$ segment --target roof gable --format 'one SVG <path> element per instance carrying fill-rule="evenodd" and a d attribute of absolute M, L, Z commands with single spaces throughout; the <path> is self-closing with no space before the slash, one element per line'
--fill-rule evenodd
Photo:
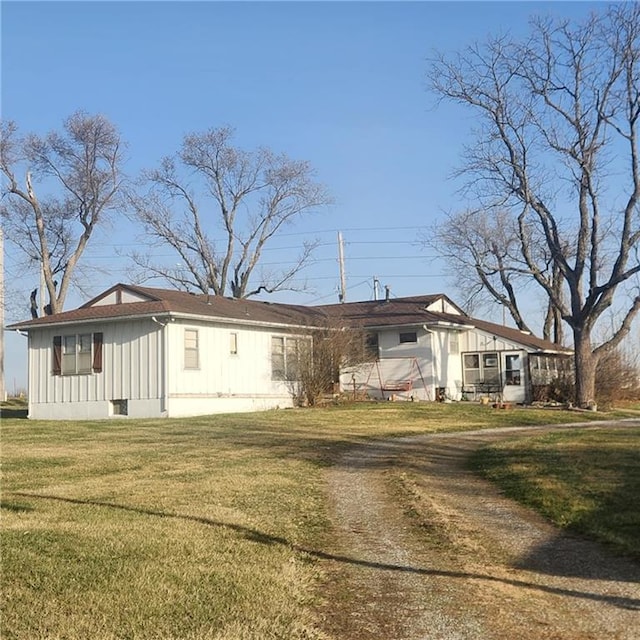
<path fill-rule="evenodd" d="M 131 286 L 119 283 L 81 306 L 80 308 L 86 308 L 107 305 L 124 304 L 138 302 L 160 301 L 160 298 L 155 295 L 150 294 L 139 289 Z"/>
<path fill-rule="evenodd" d="M 427 304 L 425 308 L 429 311 L 452 314 L 455 315 L 466 315 L 461 308 L 456 305 L 444 295 L 440 295 L 432 302 Z"/>

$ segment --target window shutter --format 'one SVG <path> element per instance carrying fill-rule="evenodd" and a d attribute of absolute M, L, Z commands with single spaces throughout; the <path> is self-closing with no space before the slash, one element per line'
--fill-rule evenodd
<path fill-rule="evenodd" d="M 103 364 L 103 332 L 93 334 L 93 370 L 96 374 L 102 372 Z"/>
<path fill-rule="evenodd" d="M 61 375 L 62 369 L 62 336 L 53 336 L 53 358 L 52 375 Z"/>

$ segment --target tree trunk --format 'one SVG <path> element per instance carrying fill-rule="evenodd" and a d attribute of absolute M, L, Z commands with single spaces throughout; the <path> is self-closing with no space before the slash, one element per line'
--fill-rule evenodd
<path fill-rule="evenodd" d="M 589 332 L 578 329 L 574 329 L 574 342 L 575 382 L 575 394 L 576 406 L 583 408 L 592 408 L 595 404 L 596 400 L 595 395 L 595 376 L 598 357 L 593 354 Z"/>

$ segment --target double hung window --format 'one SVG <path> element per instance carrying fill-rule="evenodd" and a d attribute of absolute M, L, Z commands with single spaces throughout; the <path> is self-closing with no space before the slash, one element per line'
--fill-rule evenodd
<path fill-rule="evenodd" d="M 194 329 L 184 329 L 184 369 L 199 369 L 199 354 L 198 335 L 198 331 Z"/>
<path fill-rule="evenodd" d="M 53 336 L 53 362 L 52 371 L 53 375 L 71 375 L 97 373 L 102 372 L 102 357 L 103 333 L 84 333 L 80 334 L 70 334 L 62 336 Z"/>
<path fill-rule="evenodd" d="M 272 336 L 271 343 L 272 380 L 297 380 L 300 378 L 301 368 L 307 357 L 311 358 L 311 339 L 303 337 Z"/>

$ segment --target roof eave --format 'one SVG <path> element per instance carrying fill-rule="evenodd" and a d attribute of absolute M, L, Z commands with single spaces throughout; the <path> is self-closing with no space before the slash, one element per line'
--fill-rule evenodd
<path fill-rule="evenodd" d="M 47 322 L 35 322 L 27 321 L 8 325 L 6 329 L 17 331 L 25 331 L 36 330 L 42 328 L 50 328 L 60 326 L 68 326 L 86 324 L 93 324 L 102 323 L 106 321 L 125 321 L 133 319 L 150 318 L 157 317 L 166 318 L 172 314 L 166 311 L 157 311 L 155 312 L 148 312 L 129 315 L 106 316 L 86 318 L 74 318 L 67 320 L 65 319 Z M 50 318 L 56 318 L 55 314 Z"/>
<path fill-rule="evenodd" d="M 8 325 L 7 329 L 27 332 L 40 329 L 64 326 L 73 326 L 89 324 L 98 324 L 106 322 L 114 322 L 127 321 L 148 318 L 159 318 L 173 320 L 195 320 L 204 322 L 259 327 L 304 330 L 311 330 L 320 328 L 312 324 L 293 323 L 255 320 L 222 316 L 214 316 L 203 314 L 195 314 L 164 310 L 166 311 L 146 312 L 137 314 L 106 316 L 86 318 L 75 318 L 67 320 L 60 320 L 34 323 L 30 321 Z"/>

